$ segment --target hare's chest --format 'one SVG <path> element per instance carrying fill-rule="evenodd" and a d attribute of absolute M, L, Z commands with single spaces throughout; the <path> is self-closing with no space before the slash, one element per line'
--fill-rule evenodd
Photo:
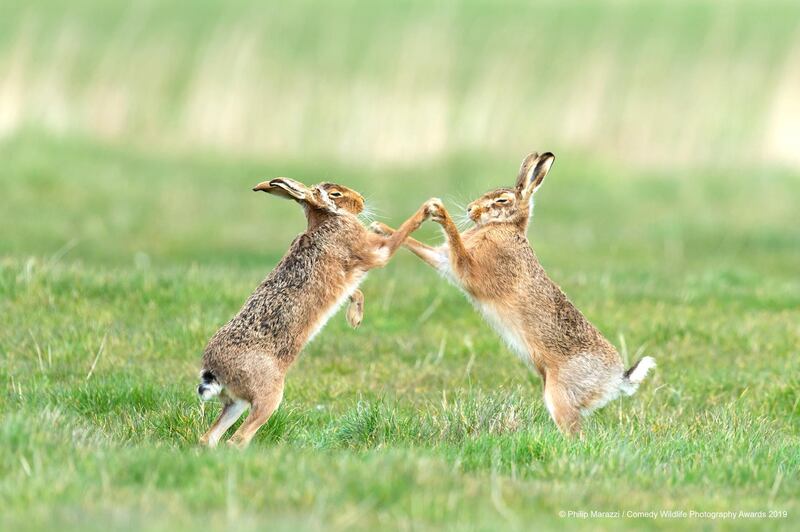
<path fill-rule="evenodd" d="M 527 364 L 532 363 L 531 354 L 529 349 L 522 335 L 508 318 L 501 313 L 495 306 L 490 303 L 480 302 L 472 299 L 475 306 L 482 315 L 487 323 L 494 329 L 507 345 L 521 360 Z"/>
<path fill-rule="evenodd" d="M 366 276 L 366 272 L 360 271 L 355 271 L 348 275 L 342 275 L 342 281 L 341 288 L 334 301 L 320 313 L 310 332 L 307 342 L 310 342 L 323 328 L 330 319 L 341 307 L 355 291 Z"/>
<path fill-rule="evenodd" d="M 438 272 L 449 281 L 456 286 L 462 289 L 464 288 L 462 282 L 456 275 L 452 267 L 450 260 L 450 250 L 446 243 L 434 249 L 430 256 L 431 263 Z"/>

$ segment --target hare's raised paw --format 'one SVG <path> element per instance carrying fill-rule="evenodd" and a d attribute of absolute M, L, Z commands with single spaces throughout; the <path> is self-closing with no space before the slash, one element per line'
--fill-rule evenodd
<path fill-rule="evenodd" d="M 446 215 L 446 211 L 443 203 L 441 199 L 437 198 L 431 198 L 426 202 L 425 206 L 426 212 L 431 218 L 433 220 L 437 222 L 441 222 L 445 219 Z"/>
<path fill-rule="evenodd" d="M 360 290 L 356 290 L 350 297 L 350 301 L 346 313 L 346 319 L 349 325 L 354 329 L 359 327 L 363 320 L 364 302 L 364 298 L 363 294 Z"/>

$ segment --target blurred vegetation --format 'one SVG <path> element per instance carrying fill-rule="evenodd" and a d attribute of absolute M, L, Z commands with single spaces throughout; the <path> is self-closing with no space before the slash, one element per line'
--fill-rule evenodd
<path fill-rule="evenodd" d="M 0 5 L 0 462 L 0 530 L 45 529 L 421 529 L 642 528 L 756 526 L 796 529 L 798 523 L 800 310 L 799 120 L 800 5 L 794 2 L 712 1 L 414 2 L 58 2 L 34 0 Z M 381 220 L 397 224 L 430 196 L 441 196 L 454 212 L 486 189 L 512 183 L 525 152 L 554 150 L 558 160 L 537 197 L 530 239 L 546 270 L 630 361 L 644 353 L 657 357 L 659 367 L 635 396 L 614 403 L 588 420 L 585 439 L 568 441 L 559 436 L 542 404 L 540 380 L 523 367 L 455 289 L 405 251 L 365 281 L 366 319 L 356 332 L 338 314 L 306 351 L 288 377 L 284 404 L 246 453 L 201 451 L 194 443 L 219 409 L 213 402 L 200 409 L 194 393 L 201 349 L 281 256 L 305 223 L 297 205 L 249 190 L 266 177 L 285 175 L 310 183 L 333 179 L 363 192 Z M 559 510 L 787 510 L 789 517 L 769 521 L 575 520 L 558 518 Z M 426 224 L 419 237 L 436 243 L 439 231 Z"/>
<path fill-rule="evenodd" d="M 370 1 L 296 2 L 146 0 L 141 2 L 53 1 L 6 2 L 0 15 L 0 133 L 31 126 L 161 150 L 203 148 L 267 158 L 332 159 L 383 166 L 476 151 L 514 159 L 538 145 L 572 158 L 579 154 L 647 166 L 726 165 L 750 162 L 800 165 L 800 3 L 789 1 L 732 0 L 558 1 L 374 2 Z"/>

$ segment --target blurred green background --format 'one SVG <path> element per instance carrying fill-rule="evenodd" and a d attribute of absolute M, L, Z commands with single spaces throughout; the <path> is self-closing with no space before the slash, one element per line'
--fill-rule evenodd
<path fill-rule="evenodd" d="M 633 518 L 594 522 L 558 517 L 561 510 L 783 510 L 771 520 L 743 520 L 751 526 L 796 527 L 800 486 L 800 380 L 800 3 L 787 1 L 645 1 L 283 2 L 176 0 L 125 2 L 35 0 L 0 4 L 0 396 L 0 528 L 65 528 L 412 529 L 529 529 L 534 526 L 668 528 L 674 521 Z M 264 178 L 284 175 L 307 182 L 337 181 L 361 191 L 382 222 L 398 224 L 430 196 L 440 196 L 454 213 L 487 189 L 512 183 L 523 155 L 534 150 L 555 152 L 556 164 L 538 195 L 529 239 L 549 274 L 630 361 L 645 352 L 660 364 L 635 397 L 615 403 L 590 418 L 584 440 L 561 439 L 541 403 L 541 387 L 454 289 L 405 251 L 365 281 L 366 320 L 354 333 L 338 314 L 302 356 L 288 378 L 284 404 L 247 453 L 203 452 L 194 445 L 219 407 L 213 403 L 200 410 L 193 391 L 202 347 L 278 260 L 305 224 L 298 206 L 249 190 Z M 729 525 L 696 517 L 679 524 L 697 527 Z M 436 228 L 424 226 L 420 238 L 438 242 Z"/>
<path fill-rule="evenodd" d="M 534 146 L 547 146 L 570 160 L 580 153 L 611 162 L 670 167 L 704 164 L 800 163 L 798 13 L 797 2 L 648 0 L 642 1 L 483 2 L 328 2 L 182 1 L 102 2 L 78 0 L 71 2 L 5 2 L 0 30 L 2 76 L 0 130 L 7 135 L 27 127 L 164 152 L 207 150 L 268 160 L 276 157 L 309 160 L 331 159 L 379 168 L 429 161 L 457 154 L 494 155 L 515 161 Z"/>
<path fill-rule="evenodd" d="M 382 215 L 395 222 L 432 194 L 465 203 L 486 189 L 511 182 L 518 162 L 531 150 L 556 152 L 558 189 L 541 194 L 563 194 L 570 204 L 543 202 L 542 209 L 614 212 L 618 223 L 603 230 L 636 231 L 657 230 L 678 249 L 683 238 L 705 238 L 722 245 L 730 232 L 742 235 L 783 229 L 797 198 L 783 193 L 782 182 L 800 163 L 800 9 L 795 2 L 621 2 L 292 2 L 143 1 L 134 3 L 80 1 L 4 3 L 0 17 L 0 133 L 5 187 L 3 252 L 49 253 L 74 240 L 72 255 L 126 261 L 139 253 L 158 260 L 238 261 L 237 254 L 282 253 L 283 242 L 255 238 L 264 220 L 229 214 L 292 210 L 245 194 L 253 182 L 279 173 L 306 180 L 338 179 L 363 191 Z M 647 219 L 630 225 L 623 206 L 579 200 L 598 191 L 614 195 L 637 188 L 652 206 Z M 678 200 L 695 222 L 712 217 L 721 197 L 744 205 L 724 213 L 724 225 L 707 224 L 701 234 L 674 234 L 683 217 L 657 205 Z M 650 177 L 681 193 L 643 184 Z M 575 223 L 585 234 L 594 230 L 591 223 Z M 26 215 L 32 208 L 46 215 Z"/>

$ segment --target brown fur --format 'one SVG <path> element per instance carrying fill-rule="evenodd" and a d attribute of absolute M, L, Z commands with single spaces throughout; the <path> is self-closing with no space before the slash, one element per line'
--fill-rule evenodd
<path fill-rule="evenodd" d="M 286 373 L 310 338 L 319 330 L 336 307 L 349 295 L 351 302 L 347 315 L 348 322 L 355 327 L 361 322 L 363 311 L 363 294 L 355 289 L 368 270 L 385 265 L 407 235 L 426 219 L 428 209 L 424 206 L 392 236 L 382 236 L 369 232 L 356 217 L 363 208 L 363 198 L 358 193 L 340 185 L 324 183 L 311 188 L 290 179 L 281 178 L 260 184 L 254 189 L 295 200 L 304 207 L 308 228 L 293 241 L 289 250 L 276 267 L 250 296 L 237 315 L 212 337 L 204 352 L 200 393 L 212 383 L 218 387 L 223 409 L 218 419 L 201 439 L 202 443 L 213 447 L 249 404 L 251 410 L 246 420 L 228 442 L 241 447 L 247 445 L 260 427 L 266 422 L 281 402 Z"/>
<path fill-rule="evenodd" d="M 554 159 L 550 152 L 540 156 L 534 153 L 524 159 L 514 188 L 501 188 L 488 192 L 468 206 L 467 212 L 475 226 L 461 234 L 440 200 L 432 200 L 428 203 L 432 219 L 441 225 L 446 239 L 444 245 L 433 248 L 411 238 L 406 240 L 405 246 L 460 287 L 520 356 L 535 367 L 544 380 L 545 401 L 556 424 L 565 433 L 580 432 L 581 415 L 601 406 L 622 392 L 633 393 L 638 383 L 627 378 L 618 352 L 569 300 L 560 288 L 548 277 L 531 247 L 526 235 L 530 217 L 533 192 L 540 186 Z M 371 229 L 380 234 L 393 234 L 393 230 L 382 224 L 373 224 Z"/>

